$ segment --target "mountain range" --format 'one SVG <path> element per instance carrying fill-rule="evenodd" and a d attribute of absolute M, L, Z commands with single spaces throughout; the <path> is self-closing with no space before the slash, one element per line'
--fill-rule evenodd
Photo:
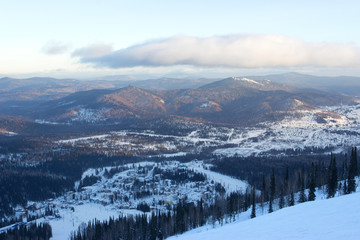
<path fill-rule="evenodd" d="M 186 118 L 192 120 L 225 125 L 248 126 L 267 121 L 277 121 L 291 115 L 297 114 L 301 111 L 318 111 L 319 119 L 329 116 L 336 117 L 335 113 L 317 110 L 320 106 L 351 105 L 358 104 L 359 100 L 354 97 L 326 92 L 314 89 L 302 88 L 283 84 L 266 79 L 257 80 L 244 77 L 240 78 L 233 77 L 213 82 L 195 88 L 162 90 L 154 90 L 130 86 L 117 88 L 117 82 L 81 82 L 77 80 L 65 80 L 61 86 L 56 80 L 32 79 L 37 84 L 20 87 L 19 85 L 24 85 L 25 80 L 19 81 L 17 89 L 8 81 L 1 80 L 3 85 L 8 84 L 7 92 L 15 92 L 25 89 L 30 93 L 33 88 L 36 96 L 32 101 L 4 101 L 1 106 L 3 114 L 25 117 L 34 120 L 39 119 L 52 122 L 75 123 L 114 123 L 134 119 L 147 121 L 151 119 L 166 118 L 173 116 Z M 36 93 L 45 91 L 44 88 L 53 89 L 53 94 L 41 101 Z M 82 87 L 87 91 L 76 91 Z M 162 79 L 157 81 L 161 82 L 166 80 Z"/>

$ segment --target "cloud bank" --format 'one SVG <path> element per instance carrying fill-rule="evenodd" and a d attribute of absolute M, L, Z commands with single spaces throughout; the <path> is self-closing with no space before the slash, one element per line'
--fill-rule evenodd
<path fill-rule="evenodd" d="M 180 36 L 155 41 L 151 41 L 129 47 L 121 50 L 113 51 L 105 46 L 92 46 L 76 50 L 72 55 L 80 57 L 80 61 L 84 63 L 91 63 L 96 67 L 123 68 L 141 66 L 162 66 L 187 65 L 209 67 L 257 68 L 276 67 L 302 67 L 306 66 L 325 67 L 360 67 L 360 49 L 354 45 L 335 43 L 320 43 L 306 42 L 295 38 L 278 35 L 246 34 L 248 35 L 232 35 L 203 38 Z"/>
<path fill-rule="evenodd" d="M 93 44 L 86 47 L 76 49 L 72 54 L 73 57 L 80 57 L 84 59 L 88 59 L 95 58 L 109 54 L 113 51 L 113 47 L 111 45 L 105 44 Z"/>
<path fill-rule="evenodd" d="M 67 52 L 70 46 L 66 43 L 55 41 L 49 41 L 42 47 L 41 52 L 42 52 L 49 55 L 56 55 L 63 54 Z"/>

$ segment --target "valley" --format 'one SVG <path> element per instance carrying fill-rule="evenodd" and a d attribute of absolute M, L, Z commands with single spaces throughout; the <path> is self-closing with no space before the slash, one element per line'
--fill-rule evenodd
<path fill-rule="evenodd" d="M 57 144 L 75 147 L 88 147 L 104 154 L 116 154 L 120 152 L 124 153 L 130 149 L 135 153 L 141 155 L 149 155 L 158 153 L 165 154 L 174 154 L 178 153 L 193 154 L 204 152 L 211 152 L 216 155 L 247 157 L 252 156 L 263 156 L 290 155 L 305 153 L 316 154 L 345 151 L 352 146 L 358 146 L 360 142 L 360 130 L 358 126 L 360 122 L 360 105 L 348 106 L 343 105 L 338 107 L 325 107 L 316 111 L 304 110 L 294 112 L 293 116 L 289 116 L 278 122 L 265 122 L 255 127 L 220 127 L 197 123 L 195 131 L 189 131 L 193 128 L 185 123 L 179 130 L 179 135 L 162 134 L 152 130 L 136 131 L 127 130 L 119 132 L 114 131 L 104 135 L 96 135 L 87 137 L 59 140 Z"/>
<path fill-rule="evenodd" d="M 266 80 L 256 80 L 244 77 L 239 78 L 231 77 L 190 89 L 151 90 L 134 87 L 94 89 L 64 94 L 67 96 L 54 95 L 52 99 L 34 99 L 32 107 L 28 102 L 0 105 L 2 112 L 0 119 L 0 181 L 4 187 L 0 187 L 1 198 L 0 211 L 0 233 L 13 230 L 20 226 L 29 226 L 34 222 L 51 225 L 54 240 L 73 238 L 82 231 L 92 232 L 92 224 L 103 224 L 111 218 L 117 224 L 122 221 L 132 225 L 141 218 L 149 220 L 142 228 L 150 228 L 151 218 L 163 223 L 162 229 L 167 232 L 155 233 L 168 237 L 197 227 L 222 225 L 235 219 L 247 219 L 249 210 L 254 201 L 263 211 L 276 196 L 275 210 L 280 208 L 280 199 L 286 197 L 285 206 L 293 206 L 291 197 L 299 199 L 302 191 L 310 186 L 310 179 L 314 178 L 314 163 L 317 172 L 315 182 L 319 196 L 325 199 L 329 167 L 336 156 L 339 180 L 343 181 L 350 173 L 348 167 L 348 153 L 360 144 L 360 100 L 354 97 L 298 88 Z M 184 217 L 188 223 L 178 228 L 174 227 Z M 276 177 L 278 185 L 271 191 L 272 176 Z M 294 174 L 286 180 L 284 175 L 287 170 Z M 342 194 L 342 181 L 338 188 L 338 194 Z M 144 230 L 143 234 L 154 234 Z"/>

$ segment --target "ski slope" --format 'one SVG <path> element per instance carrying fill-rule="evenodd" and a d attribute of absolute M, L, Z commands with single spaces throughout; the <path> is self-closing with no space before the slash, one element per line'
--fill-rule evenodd
<path fill-rule="evenodd" d="M 208 228 L 204 228 L 199 233 L 199 229 L 195 229 L 184 234 L 168 238 L 168 240 L 198 240 L 202 239 L 211 240 L 225 239 L 270 240 L 293 240 L 297 239 L 316 240 L 322 239 L 327 240 L 339 240 L 343 239 L 350 240 L 355 240 L 360 239 L 360 193 L 354 193 L 354 194 L 323 200 L 308 202 L 291 207 L 286 208 L 249 220 L 231 223 L 215 229 Z"/>

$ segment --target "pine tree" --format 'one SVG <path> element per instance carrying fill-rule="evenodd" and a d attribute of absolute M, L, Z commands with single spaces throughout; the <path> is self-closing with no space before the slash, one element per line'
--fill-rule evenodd
<path fill-rule="evenodd" d="M 199 211 L 199 220 L 200 218 L 199 222 L 200 226 L 203 226 L 205 224 L 205 220 L 203 206 L 203 199 L 201 198 L 199 205 L 200 205 L 199 208 L 200 208 Z"/>
<path fill-rule="evenodd" d="M 309 190 L 308 197 L 308 201 L 314 201 L 316 197 L 315 193 L 316 189 L 315 190 L 316 185 L 315 180 L 315 172 L 314 163 L 312 163 L 310 177 Z"/>
<path fill-rule="evenodd" d="M 286 167 L 284 181 L 284 186 L 283 191 L 284 189 L 284 195 L 288 195 L 289 187 L 289 168 L 287 164 Z"/>
<path fill-rule="evenodd" d="M 290 197 L 289 206 L 294 206 L 295 205 L 295 201 L 294 194 L 295 193 L 291 192 Z"/>
<path fill-rule="evenodd" d="M 273 211 L 273 201 L 271 197 L 269 201 L 269 206 L 268 213 L 272 213 Z"/>
<path fill-rule="evenodd" d="M 354 147 L 354 170 L 355 176 L 358 176 L 358 168 L 357 153 L 357 147 Z"/>
<path fill-rule="evenodd" d="M 285 205 L 284 190 L 285 187 L 283 185 L 281 188 L 280 197 L 279 204 L 279 208 L 282 209 Z"/>
<path fill-rule="evenodd" d="M 347 154 L 345 154 L 345 159 L 343 163 L 342 176 L 343 181 L 344 179 L 343 190 L 343 194 L 347 194 L 348 192 L 347 186 L 348 172 L 347 156 Z"/>
<path fill-rule="evenodd" d="M 266 182 L 265 175 L 263 175 L 262 180 L 262 186 L 261 193 L 262 201 L 267 201 L 267 194 L 268 196 L 267 191 L 267 187 Z"/>
<path fill-rule="evenodd" d="M 304 177 L 304 169 L 302 169 L 302 170 L 299 174 L 300 190 L 299 198 L 298 202 L 301 203 L 306 202 L 305 188 Z"/>
<path fill-rule="evenodd" d="M 347 189 L 347 193 L 350 193 L 355 191 L 356 189 L 355 177 L 357 176 L 357 151 L 356 147 L 354 148 L 352 148 L 350 159 L 350 164 L 348 170 L 348 179 L 347 183 L 348 183 Z"/>
<path fill-rule="evenodd" d="M 261 203 L 262 213 L 264 210 L 264 201 L 268 200 L 267 199 L 266 184 L 265 176 L 263 174 L 262 181 L 261 196 Z"/>
<path fill-rule="evenodd" d="M 276 187 L 276 181 L 275 176 L 274 169 L 272 169 L 272 173 L 270 181 L 270 198 L 274 199 L 275 195 Z"/>
<path fill-rule="evenodd" d="M 251 218 L 255 218 L 256 216 L 256 211 L 255 196 L 255 187 L 253 187 L 252 192 L 252 207 Z"/>
<path fill-rule="evenodd" d="M 273 212 L 273 200 L 275 196 L 276 185 L 276 181 L 275 176 L 274 169 L 272 169 L 272 174 L 270 180 L 270 192 L 269 209 L 268 211 L 269 213 Z"/>
<path fill-rule="evenodd" d="M 338 182 L 337 175 L 337 171 L 336 160 L 334 156 L 332 154 L 330 164 L 328 170 L 328 179 L 327 188 L 328 198 L 334 197 L 335 194 L 337 190 L 337 180 Z"/>

